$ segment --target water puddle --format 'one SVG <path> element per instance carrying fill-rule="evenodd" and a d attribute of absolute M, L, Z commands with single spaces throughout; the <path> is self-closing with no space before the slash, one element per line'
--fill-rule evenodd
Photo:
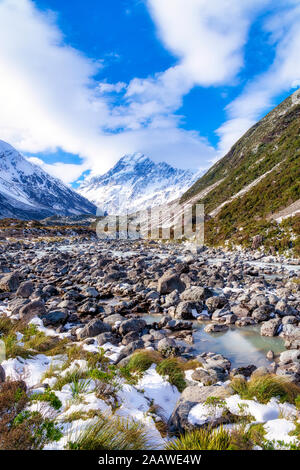
<path fill-rule="evenodd" d="M 220 353 L 229 359 L 232 363 L 232 367 L 239 367 L 253 364 L 257 366 L 267 366 L 271 364 L 266 358 L 266 354 L 270 349 L 277 355 L 285 350 L 283 338 L 277 337 L 265 337 L 260 335 L 260 326 L 250 326 L 242 328 L 231 327 L 226 331 L 222 333 L 217 333 L 209 334 L 204 331 L 205 324 L 198 323 L 198 325 L 195 324 L 193 348 L 196 353 L 200 354 L 204 352 L 209 352 Z"/>

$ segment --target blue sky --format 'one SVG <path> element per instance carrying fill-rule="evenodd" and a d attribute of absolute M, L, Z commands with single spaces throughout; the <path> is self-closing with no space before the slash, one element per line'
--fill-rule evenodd
<path fill-rule="evenodd" d="M 10 143 L 48 171 L 71 185 L 84 174 L 105 172 L 125 153 L 144 152 L 156 161 L 163 160 L 178 167 L 204 169 L 227 152 L 231 146 L 248 128 L 300 85 L 300 0 L 276 0 L 250 0 L 129 0 L 0 0 L 0 53 L 1 81 L 0 138 Z"/>

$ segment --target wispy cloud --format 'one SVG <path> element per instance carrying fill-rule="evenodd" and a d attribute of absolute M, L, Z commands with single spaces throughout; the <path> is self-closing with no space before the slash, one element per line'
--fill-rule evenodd
<path fill-rule="evenodd" d="M 298 0 L 279 0 L 278 7 L 281 6 L 280 14 L 270 15 L 264 25 L 265 31 L 269 33 L 270 39 L 275 47 L 275 57 L 273 62 L 267 71 L 250 81 L 245 87 L 241 95 L 227 106 L 227 110 L 229 119 L 216 131 L 220 135 L 219 152 L 219 156 L 222 156 L 261 116 L 266 111 L 276 104 L 275 99 L 278 95 L 300 86 L 300 63 L 299 59 L 300 43 L 300 5 Z"/>

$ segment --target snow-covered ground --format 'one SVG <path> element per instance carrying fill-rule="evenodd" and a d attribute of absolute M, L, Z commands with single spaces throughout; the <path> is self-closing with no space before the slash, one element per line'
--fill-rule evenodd
<path fill-rule="evenodd" d="M 64 449 L 70 441 L 74 442 L 81 432 L 96 422 L 97 417 L 82 419 L 78 413 L 100 412 L 110 417 L 113 413 L 117 417 L 132 419 L 141 423 L 153 442 L 153 449 L 163 449 L 168 438 L 162 437 L 155 424 L 156 422 L 169 419 L 181 394 L 176 387 L 170 384 L 167 377 L 163 377 L 157 373 L 155 363 L 148 369 L 138 381 L 136 385 L 127 384 L 125 379 L 118 377 L 116 389 L 117 408 L 114 407 L 111 397 L 104 399 L 98 397 L 96 392 L 97 384 L 95 380 L 78 380 L 83 385 L 75 399 L 71 383 L 67 383 L 59 390 L 55 390 L 55 384 L 59 377 L 65 377 L 71 372 L 88 370 L 88 364 L 85 359 L 75 360 L 66 369 L 64 366 L 66 358 L 62 355 L 50 357 L 43 354 L 39 354 L 28 359 L 12 358 L 3 361 L 2 365 L 8 378 L 15 380 L 23 380 L 27 385 L 30 394 L 45 392 L 45 384 L 52 389 L 62 405 L 59 410 L 55 410 L 48 402 L 32 401 L 27 410 L 32 411 L 39 411 L 45 418 L 49 417 L 58 425 L 62 433 L 62 437 L 59 441 L 48 444 L 44 449 Z M 279 448 L 285 445 L 296 443 L 297 438 L 289 434 L 296 429 L 295 423 L 298 418 L 296 406 L 286 403 L 280 403 L 278 399 L 273 398 L 266 404 L 259 403 L 255 400 L 243 400 L 237 395 L 232 395 L 224 400 L 223 404 L 215 406 L 201 403 L 191 408 L 188 417 L 189 422 L 196 427 L 209 423 L 213 418 L 220 417 L 225 408 L 235 415 L 251 415 L 253 423 L 263 423 L 266 439 L 274 442 L 275 447 Z M 106 357 L 113 363 L 120 352 L 120 348 L 108 344 L 103 347 Z M 30 322 L 48 336 L 58 335 L 50 328 L 45 328 L 39 319 L 35 318 Z M 100 350 L 96 343 L 88 345 L 82 343 L 78 343 L 87 350 L 96 352 Z M 191 371 L 186 371 L 186 378 L 196 386 L 204 386 L 191 379 Z M 49 377 L 45 378 L 45 373 L 51 370 L 56 372 Z M 2 305 L 0 315 L 9 313 Z M 19 334 L 18 339 L 21 345 L 23 335 Z M 78 417 L 73 420 L 69 419 L 76 413 Z M 154 404 L 157 412 L 150 411 Z"/>

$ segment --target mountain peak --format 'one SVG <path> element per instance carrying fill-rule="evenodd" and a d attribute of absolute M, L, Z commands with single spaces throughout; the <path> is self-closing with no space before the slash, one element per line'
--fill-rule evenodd
<path fill-rule="evenodd" d="M 142 153 L 133 153 L 135 154 L 124 155 L 108 172 L 103 175 L 97 175 L 91 176 L 84 181 L 79 188 L 79 193 L 95 203 L 101 211 L 107 212 L 110 214 L 120 214 L 128 212 L 132 212 L 163 204 L 180 197 L 183 193 L 196 179 L 196 173 L 191 170 L 184 170 L 173 167 L 165 162 L 156 163 Z"/>

